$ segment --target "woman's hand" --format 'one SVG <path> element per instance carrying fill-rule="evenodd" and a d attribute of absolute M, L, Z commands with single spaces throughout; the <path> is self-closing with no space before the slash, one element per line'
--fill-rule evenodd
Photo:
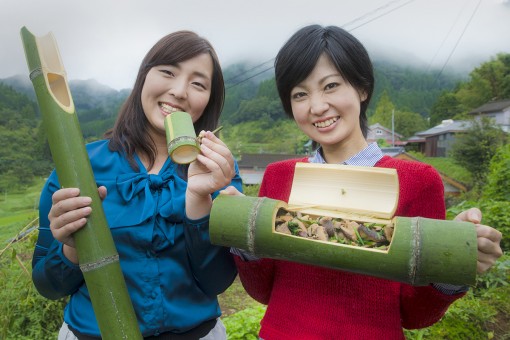
<path fill-rule="evenodd" d="M 211 194 L 216 191 L 228 185 L 235 175 L 235 168 L 233 155 L 225 144 L 211 132 L 209 131 L 202 134 L 201 153 L 197 156 L 197 160 L 191 163 L 188 170 L 188 185 L 186 193 L 186 213 L 189 218 L 195 219 L 207 215 L 210 211 L 212 203 Z"/>
<path fill-rule="evenodd" d="M 482 274 L 491 268 L 497 260 L 497 259 L 501 257 L 503 253 L 500 244 L 502 237 L 501 232 L 489 226 L 481 225 L 482 215 L 481 211 L 477 208 L 472 208 L 462 212 L 454 218 L 455 220 L 469 222 L 473 222 L 476 226 L 478 251 L 477 264 L 477 273 Z"/>
<path fill-rule="evenodd" d="M 92 211 L 90 205 L 93 200 L 89 197 L 83 197 L 79 196 L 80 192 L 79 188 L 65 188 L 55 192 L 52 197 L 52 206 L 48 215 L 50 223 L 50 229 L 54 238 L 64 244 L 64 255 L 74 263 L 78 263 L 77 252 L 76 252 L 74 239 L 72 235 L 86 224 L 87 218 Z M 102 200 L 106 197 L 106 187 L 103 186 L 98 188 L 99 195 Z"/>

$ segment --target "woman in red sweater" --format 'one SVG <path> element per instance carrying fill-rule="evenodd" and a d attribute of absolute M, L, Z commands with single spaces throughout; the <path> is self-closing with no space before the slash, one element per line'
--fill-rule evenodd
<path fill-rule="evenodd" d="M 272 163 L 265 172 L 259 195 L 288 202 L 296 162 L 312 162 L 384 167 L 397 169 L 400 185 L 400 193 L 396 216 L 419 216 L 438 219 L 445 219 L 445 207 L 442 181 L 436 170 L 423 163 L 399 160 L 383 155 L 376 143 L 368 145 L 366 141 L 367 125 L 366 110 L 373 91 L 374 79 L 371 61 L 363 45 L 353 36 L 341 28 L 313 25 L 301 29 L 292 36 L 279 52 L 275 62 L 276 84 L 286 114 L 293 118 L 301 130 L 320 146 L 312 157 Z M 258 301 L 269 306 L 261 323 L 260 337 L 265 340 L 306 339 L 404 339 L 402 327 L 410 329 L 430 326 L 441 318 L 451 303 L 465 294 L 468 288 L 436 283 L 419 287 L 370 276 L 279 260 L 260 259 L 238 250 L 233 250 L 235 257 L 241 281 L 249 294 Z M 490 227 L 481 225 L 481 213 L 477 208 L 461 213 L 457 218 L 477 224 L 478 244 L 478 273 L 485 272 L 502 254 L 500 246 L 501 233 Z"/>

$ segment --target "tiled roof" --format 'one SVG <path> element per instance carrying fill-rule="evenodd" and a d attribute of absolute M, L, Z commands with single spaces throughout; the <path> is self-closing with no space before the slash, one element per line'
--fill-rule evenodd
<path fill-rule="evenodd" d="M 487 113 L 503 111 L 506 109 L 510 108 L 510 99 L 504 99 L 506 100 L 502 100 L 489 102 L 469 112 L 470 114 L 474 114 Z"/>
<path fill-rule="evenodd" d="M 415 136 L 419 137 L 423 137 L 435 135 L 442 134 L 449 132 L 462 132 L 467 130 L 471 127 L 472 123 L 469 121 L 463 121 L 443 120 L 442 123 L 430 129 L 416 133 Z"/>

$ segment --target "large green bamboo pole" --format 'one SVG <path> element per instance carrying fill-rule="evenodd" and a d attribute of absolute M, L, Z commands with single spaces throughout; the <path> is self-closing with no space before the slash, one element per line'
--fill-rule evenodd
<path fill-rule="evenodd" d="M 394 234 L 388 251 L 358 247 L 324 241 L 320 241 L 275 232 L 275 221 L 278 209 L 288 207 L 285 202 L 267 198 L 220 195 L 214 200 L 209 223 L 211 243 L 222 246 L 230 246 L 246 250 L 261 257 L 287 260 L 375 276 L 416 285 L 427 285 L 431 283 L 445 283 L 474 285 L 476 277 L 477 245 L 474 225 L 466 222 L 448 221 L 420 218 L 395 217 L 390 221 L 394 223 Z"/>
<path fill-rule="evenodd" d="M 60 184 L 64 187 L 80 187 L 81 195 L 92 197 L 92 212 L 85 227 L 74 234 L 80 265 L 91 299 L 98 325 L 103 339 L 138 339 L 142 338 L 120 265 L 119 258 L 111 233 L 106 220 L 77 117 L 63 66 L 54 37 L 51 33 L 42 37 L 36 37 L 25 27 L 22 27 L 21 34 L 31 78 L 37 97 L 50 147 Z"/>

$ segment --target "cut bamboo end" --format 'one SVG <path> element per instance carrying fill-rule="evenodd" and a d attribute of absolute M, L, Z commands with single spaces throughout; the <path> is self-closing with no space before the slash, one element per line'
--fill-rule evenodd
<path fill-rule="evenodd" d="M 176 164 L 188 164 L 194 161 L 200 152 L 199 146 L 191 117 L 188 113 L 181 111 L 176 111 L 166 116 L 164 121 L 167 143 L 167 147 L 169 155 Z"/>

